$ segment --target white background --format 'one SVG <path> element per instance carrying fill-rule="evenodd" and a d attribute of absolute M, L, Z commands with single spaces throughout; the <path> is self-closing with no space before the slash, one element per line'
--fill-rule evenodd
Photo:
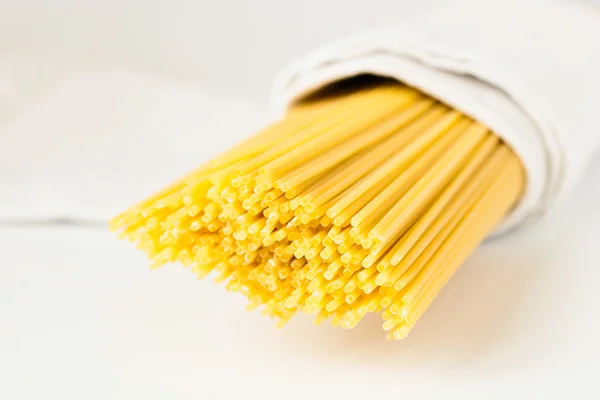
<path fill-rule="evenodd" d="M 0 0 L 0 46 L 18 51 L 42 49 L 50 54 L 64 54 L 94 60 L 118 60 L 129 63 L 138 63 L 174 73 L 219 89 L 264 99 L 273 76 L 287 62 L 318 45 L 347 34 L 377 26 L 394 24 L 411 15 L 443 2 L 443 0 L 368 0 L 305 0 L 301 1 L 259 0 L 103 0 Z"/>
<path fill-rule="evenodd" d="M 188 270 L 174 266 L 149 273 L 146 260 L 128 244 L 120 242 L 102 228 L 34 225 L 0 227 L 0 399 L 198 399 L 260 398 L 271 399 L 322 398 L 336 394 L 348 399 L 373 397 L 530 399 L 562 394 L 583 399 L 599 397 L 596 379 L 600 368 L 600 245 L 600 163 L 596 163 L 571 199 L 558 207 L 546 220 L 528 230 L 482 247 L 458 272 L 405 342 L 386 342 L 378 317 L 369 318 L 353 331 L 313 326 L 308 318 L 298 318 L 283 330 L 276 330 L 271 320 L 243 310 L 243 300 L 209 281 L 197 282 Z M 367 1 L 194 1 L 0 0 L 0 66 L 13 75 L 22 94 L 33 97 L 70 63 L 119 64 L 155 69 L 225 93 L 263 104 L 272 75 L 288 61 L 316 45 L 357 30 L 395 22 L 442 1 L 378 0 Z"/>

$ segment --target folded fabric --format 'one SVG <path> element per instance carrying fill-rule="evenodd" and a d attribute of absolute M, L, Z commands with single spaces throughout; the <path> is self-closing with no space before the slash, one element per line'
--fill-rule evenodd
<path fill-rule="evenodd" d="M 264 107 L 257 103 L 187 86 L 181 82 L 134 70 L 105 69 L 83 70 L 64 77 L 26 104 L 19 107 L 19 111 L 0 126 L 0 222 L 49 221 L 60 219 L 103 223 L 119 212 L 162 187 L 260 128 L 266 115 Z"/>
<path fill-rule="evenodd" d="M 497 233 L 505 232 L 541 217 L 560 199 L 569 193 L 600 143 L 600 129 L 596 117 L 600 109 L 600 12 L 587 3 L 531 0 L 489 2 L 472 0 L 437 9 L 398 28 L 363 33 L 325 46 L 291 64 L 276 80 L 272 94 L 272 109 L 276 116 L 283 114 L 290 105 L 307 94 L 330 83 L 361 74 L 373 74 L 397 79 L 422 90 L 486 124 L 507 142 L 521 158 L 526 169 L 528 184 L 523 199 L 498 229 Z"/>

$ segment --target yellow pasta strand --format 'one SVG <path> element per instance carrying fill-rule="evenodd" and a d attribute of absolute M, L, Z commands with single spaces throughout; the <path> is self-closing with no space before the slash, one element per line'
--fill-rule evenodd
<path fill-rule="evenodd" d="M 293 107 L 285 118 L 206 163 L 163 190 L 112 219 L 110 227 L 148 253 L 154 267 L 176 262 L 189 267 L 199 279 L 213 274 L 216 282 L 223 283 L 228 291 L 240 292 L 249 299 L 248 310 L 262 306 L 262 314 L 275 318 L 279 328 L 298 312 L 316 314 L 316 324 L 330 318 L 333 325 L 346 329 L 356 326 L 368 312 L 381 313 L 389 339 L 404 339 L 453 273 L 519 199 L 525 183 L 522 166 L 514 153 L 485 126 L 423 94 L 399 83 L 380 82 L 356 88 L 320 93 Z"/>

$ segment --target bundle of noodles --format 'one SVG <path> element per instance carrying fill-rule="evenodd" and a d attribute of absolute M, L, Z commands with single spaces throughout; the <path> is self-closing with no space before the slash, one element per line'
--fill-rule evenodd
<path fill-rule="evenodd" d="M 285 118 L 219 156 L 158 193 L 113 219 L 112 227 L 148 254 L 155 267 L 175 261 L 190 267 L 200 279 L 213 272 L 217 282 L 224 282 L 227 290 L 244 294 L 249 300 L 249 310 L 263 305 L 263 313 L 276 318 L 281 326 L 299 311 L 316 315 L 317 322 L 330 318 L 333 325 L 352 329 L 368 312 L 381 313 L 389 339 L 404 338 L 458 267 L 517 202 L 524 187 L 524 173 L 519 159 L 497 136 L 480 123 L 402 84 L 382 81 L 363 86 L 318 93 L 293 107 Z"/>

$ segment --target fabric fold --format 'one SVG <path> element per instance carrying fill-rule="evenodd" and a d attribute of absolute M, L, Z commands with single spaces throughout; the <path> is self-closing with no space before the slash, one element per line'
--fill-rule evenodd
<path fill-rule="evenodd" d="M 472 1 L 441 8 L 412 21 L 404 26 L 362 33 L 322 47 L 292 63 L 275 81 L 272 93 L 272 112 L 280 117 L 292 103 L 315 90 L 335 81 L 366 73 L 393 78 L 415 87 L 484 123 L 505 140 L 521 158 L 527 173 L 527 188 L 522 200 L 495 233 L 506 232 L 540 218 L 559 200 L 567 195 L 581 176 L 585 167 L 600 143 L 600 129 L 596 124 L 594 111 L 600 112 L 600 13 L 580 3 L 533 0 L 488 3 Z"/>

